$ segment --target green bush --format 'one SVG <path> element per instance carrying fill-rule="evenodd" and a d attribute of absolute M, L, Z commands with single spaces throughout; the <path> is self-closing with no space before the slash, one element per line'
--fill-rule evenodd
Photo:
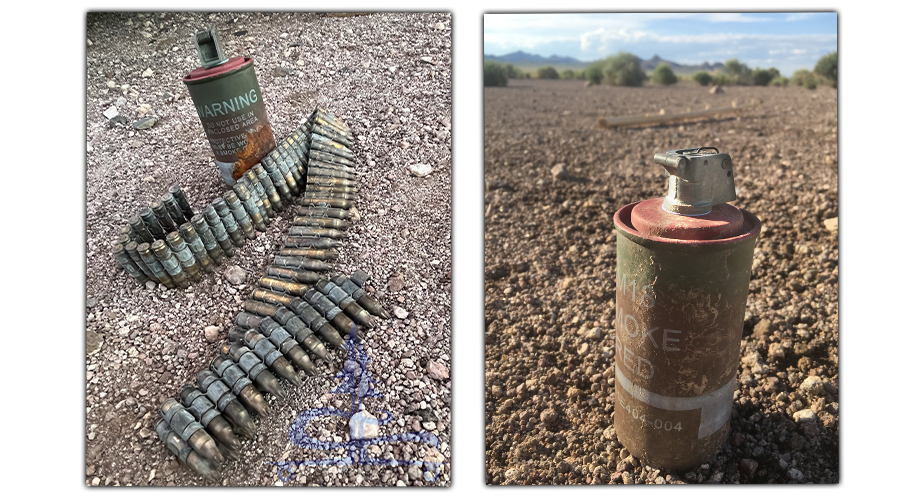
<path fill-rule="evenodd" d="M 803 87 L 810 90 L 816 89 L 818 84 L 818 80 L 813 73 L 806 73 L 803 78 Z"/>
<path fill-rule="evenodd" d="M 692 79 L 702 86 L 706 86 L 710 84 L 713 78 L 708 72 L 704 71 L 698 71 L 694 73 Z"/>
<path fill-rule="evenodd" d="M 581 71 L 576 74 L 576 79 L 581 80 L 585 80 L 587 79 L 585 71 Z"/>
<path fill-rule="evenodd" d="M 837 87 L 838 70 L 837 51 L 834 51 L 822 57 L 816 64 L 814 68 L 815 73 L 831 86 L 835 88 Z"/>
<path fill-rule="evenodd" d="M 741 85 L 748 85 L 751 81 L 751 72 L 748 66 L 735 58 L 726 61 L 724 67 L 724 73 L 728 76 L 729 83 Z"/>
<path fill-rule="evenodd" d="M 558 79 L 559 75 L 553 67 L 549 66 L 547 67 L 539 68 L 537 71 L 538 78 L 543 79 Z"/>
<path fill-rule="evenodd" d="M 576 75 L 574 71 L 570 69 L 566 69 L 560 74 L 560 78 L 564 79 L 565 80 L 571 80 L 576 78 Z"/>
<path fill-rule="evenodd" d="M 712 84 L 721 86 L 730 84 L 731 82 L 730 78 L 726 75 L 722 73 L 715 73 L 712 77 Z"/>
<path fill-rule="evenodd" d="M 804 79 L 810 72 L 809 70 L 802 68 L 794 71 L 790 79 L 790 83 L 799 86 L 803 86 Z"/>
<path fill-rule="evenodd" d="M 638 57 L 632 54 L 624 52 L 620 52 L 615 56 L 610 57 L 606 59 L 603 65 L 603 80 L 612 85 L 621 86 L 641 86 L 644 81 L 647 80 L 647 76 L 640 66 L 640 61 Z"/>
<path fill-rule="evenodd" d="M 653 72 L 652 79 L 654 83 L 661 85 L 671 85 L 679 81 L 674 72 L 668 64 L 662 63 L 657 65 Z"/>
<path fill-rule="evenodd" d="M 499 63 L 495 61 L 484 61 L 484 86 L 506 86 L 508 81 L 503 66 Z"/>
<path fill-rule="evenodd" d="M 788 78 L 783 76 L 778 76 L 771 81 L 769 85 L 774 86 L 787 86 L 790 82 Z"/>
<path fill-rule="evenodd" d="M 751 73 L 751 80 L 753 85 L 764 86 L 769 85 L 772 80 L 780 76 L 780 72 L 775 68 L 774 67 L 767 69 L 756 68 Z"/>
<path fill-rule="evenodd" d="M 598 60 L 591 64 L 585 69 L 584 73 L 586 78 L 595 85 L 599 85 L 603 79 L 603 70 L 604 60 Z"/>
<path fill-rule="evenodd" d="M 510 63 L 506 63 L 503 67 L 504 73 L 507 79 L 512 79 L 523 78 L 522 72 L 520 70 Z"/>

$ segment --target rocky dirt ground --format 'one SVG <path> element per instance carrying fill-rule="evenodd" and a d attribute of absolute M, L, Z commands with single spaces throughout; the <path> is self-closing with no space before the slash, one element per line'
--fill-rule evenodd
<path fill-rule="evenodd" d="M 319 104 L 351 126 L 357 139 L 360 220 L 353 225 L 337 266 L 342 273 L 363 269 L 371 274 L 370 291 L 393 313 L 391 320 L 380 320 L 367 337 L 368 368 L 385 399 L 366 401 L 368 409 L 390 409 L 396 420 L 380 427 L 381 436 L 424 429 L 439 437 L 440 449 L 413 442 L 396 442 L 369 449 L 373 457 L 444 462 L 436 482 L 425 480 L 422 466 L 304 466 L 287 485 L 449 485 L 451 477 L 450 241 L 451 163 L 451 15 L 378 13 L 355 17 L 333 17 L 322 14 L 88 13 L 86 61 L 86 249 L 85 482 L 89 485 L 212 485 L 179 463 L 152 431 L 160 402 L 177 395 L 213 359 L 244 300 L 265 271 L 290 223 L 294 207 L 277 215 L 269 229 L 236 251 L 236 255 L 184 291 L 142 286 L 117 266 L 109 250 L 120 226 L 177 182 L 197 210 L 225 192 L 207 140 L 182 78 L 198 64 L 191 36 L 215 26 L 228 56 L 252 56 L 276 140 L 280 140 Z M 278 401 L 268 396 L 273 415 L 258 421 L 257 438 L 243 441 L 240 459 L 222 467 L 223 485 L 281 485 L 271 461 L 328 458 L 334 455 L 297 449 L 289 442 L 288 427 L 300 412 L 322 405 L 347 409 L 348 396 L 327 394 L 338 384 L 334 370 L 318 362 L 323 375 L 309 380 L 300 390 L 285 384 L 289 397 Z M 348 423 L 334 418 L 312 428 L 315 438 L 347 441 Z M 426 163 L 433 171 L 426 177 L 414 176 L 408 167 Z M 153 117 L 151 128 L 135 129 L 135 121 Z M 113 105 L 122 117 L 111 120 L 102 114 Z M 246 276 L 225 279 L 226 268 Z"/>
<path fill-rule="evenodd" d="M 485 88 L 485 205 L 486 481 L 491 484 L 724 483 L 835 483 L 839 481 L 838 238 L 835 218 L 838 213 L 837 137 L 837 93 L 835 89 L 728 87 L 715 95 L 691 82 L 667 88 L 585 87 L 577 81 L 512 80 L 507 88 Z M 613 425 L 614 373 L 615 232 L 611 216 L 627 203 L 665 195 L 666 173 L 652 162 L 654 152 L 713 145 L 733 156 L 738 199 L 734 204 L 755 213 L 764 225 L 755 251 L 729 438 L 721 451 L 700 467 L 679 473 L 645 466 L 618 443 Z M 762 104 L 736 119 L 638 129 L 598 129 L 599 117 L 704 109 L 745 104 L 754 99 Z"/>

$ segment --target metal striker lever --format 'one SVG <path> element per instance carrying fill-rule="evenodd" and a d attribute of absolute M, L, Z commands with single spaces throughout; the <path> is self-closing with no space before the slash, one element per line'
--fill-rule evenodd
<path fill-rule="evenodd" d="M 228 60 L 222 51 L 217 34 L 213 27 L 209 30 L 200 32 L 195 35 L 194 40 L 194 44 L 200 60 L 201 65 L 205 68 L 211 68 L 220 65 Z"/>
<path fill-rule="evenodd" d="M 669 189 L 662 206 L 668 212 L 682 215 L 695 216 L 708 214 L 715 205 L 737 200 L 730 154 L 720 153 L 716 147 L 703 147 L 668 151 L 654 155 L 654 162 L 663 166 L 670 174 Z M 705 152 L 710 150 L 716 153 Z"/>

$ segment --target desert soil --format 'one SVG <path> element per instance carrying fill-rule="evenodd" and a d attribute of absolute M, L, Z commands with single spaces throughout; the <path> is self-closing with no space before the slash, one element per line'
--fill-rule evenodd
<path fill-rule="evenodd" d="M 336 264 L 345 275 L 359 268 L 370 273 L 369 291 L 393 313 L 390 320 L 379 320 L 366 337 L 366 350 L 372 361 L 367 367 L 385 398 L 364 401 L 371 412 L 387 408 L 395 419 L 379 428 L 382 436 L 426 429 L 441 441 L 438 450 L 417 442 L 399 441 L 368 448 L 373 458 L 443 461 L 436 481 L 425 480 L 422 466 L 303 466 L 287 484 L 277 479 L 273 461 L 332 458 L 334 454 L 299 449 L 289 441 L 288 428 L 300 412 L 317 407 L 349 408 L 349 395 L 328 393 L 337 385 L 336 370 L 317 361 L 322 376 L 311 378 L 299 389 L 282 382 L 289 397 L 269 400 L 271 416 L 256 420 L 259 430 L 254 440 L 244 439 L 240 459 L 221 466 L 222 485 L 450 485 L 450 415 L 451 183 L 451 19 L 449 14 L 378 13 L 350 18 L 298 13 L 131 13 L 88 13 L 86 55 L 86 249 L 85 482 L 89 485 L 213 485 L 177 462 L 153 431 L 159 405 L 193 380 L 226 342 L 226 333 L 281 243 L 297 206 L 277 214 L 266 232 L 260 232 L 214 272 L 185 290 L 143 286 L 118 267 L 110 252 L 112 242 L 127 219 L 163 195 L 171 184 L 178 183 L 197 212 L 226 190 L 182 77 L 199 65 L 192 41 L 193 34 L 215 26 L 228 56 L 253 56 L 270 123 L 279 142 L 319 104 L 350 125 L 357 139 L 359 212 Z M 306 429 L 315 438 L 336 441 L 349 439 L 347 420 L 331 417 Z M 433 171 L 427 177 L 412 176 L 409 166 L 426 163 Z M 152 128 L 137 130 L 132 123 L 149 116 L 157 118 Z M 111 120 L 102 114 L 113 105 L 124 118 Z"/>
<path fill-rule="evenodd" d="M 838 270 L 838 235 L 830 220 L 838 215 L 837 122 L 837 90 L 829 88 L 726 87 L 721 95 L 687 81 L 671 87 L 621 88 L 585 85 L 577 81 L 512 80 L 507 88 L 485 88 L 485 205 L 486 481 L 491 484 L 724 483 L 835 483 L 839 481 Z M 722 450 L 694 470 L 677 472 L 648 467 L 621 446 L 613 428 L 614 396 L 614 323 L 616 240 L 612 217 L 616 209 L 633 202 L 665 195 L 666 173 L 652 161 L 655 152 L 711 145 L 733 156 L 738 197 L 734 204 L 755 214 L 764 224 L 755 252 L 740 354 L 730 433 Z M 734 119 L 636 129 L 598 129 L 599 117 L 682 111 L 749 104 L 753 99 L 761 104 Z"/>

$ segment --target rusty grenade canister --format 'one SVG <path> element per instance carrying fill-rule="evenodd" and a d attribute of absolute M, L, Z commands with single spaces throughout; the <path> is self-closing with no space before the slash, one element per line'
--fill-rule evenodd
<path fill-rule="evenodd" d="M 670 151 L 653 158 L 670 173 L 668 196 L 627 205 L 616 212 L 617 248 L 615 334 L 616 397 L 614 423 L 618 440 L 645 464 L 660 468 L 685 469 L 702 464 L 718 451 L 728 435 L 754 247 L 762 225 L 755 215 L 726 203 L 736 199 L 731 157 L 712 147 Z"/>
<path fill-rule="evenodd" d="M 195 35 L 194 41 L 202 66 L 191 71 L 183 80 L 188 88 L 205 131 L 224 181 L 231 187 L 248 170 L 275 148 L 275 140 L 268 119 L 251 57 L 234 57 L 227 60 L 221 50 L 216 31 L 211 29 Z"/>

